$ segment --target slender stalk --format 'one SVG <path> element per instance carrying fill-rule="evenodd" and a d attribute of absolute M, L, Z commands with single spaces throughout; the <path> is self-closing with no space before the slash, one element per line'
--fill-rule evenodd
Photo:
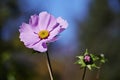
<path fill-rule="evenodd" d="M 53 74 L 51 65 L 49 56 L 48 51 L 46 51 L 47 59 L 48 60 L 46 60 L 49 73 L 51 80 L 53 80 Z"/>
<path fill-rule="evenodd" d="M 86 71 L 87 67 L 85 67 L 84 70 L 83 77 L 82 75 L 82 80 L 86 79 L 85 78 Z"/>

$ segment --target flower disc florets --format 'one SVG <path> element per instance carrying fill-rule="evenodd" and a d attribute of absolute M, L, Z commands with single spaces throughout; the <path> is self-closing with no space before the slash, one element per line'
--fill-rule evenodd
<path fill-rule="evenodd" d="M 88 55 L 85 55 L 83 59 L 86 65 L 93 64 L 93 60 L 91 56 L 87 54 Z"/>
<path fill-rule="evenodd" d="M 38 34 L 41 39 L 45 39 L 49 36 L 49 32 L 47 30 L 43 30 L 38 33 Z"/>

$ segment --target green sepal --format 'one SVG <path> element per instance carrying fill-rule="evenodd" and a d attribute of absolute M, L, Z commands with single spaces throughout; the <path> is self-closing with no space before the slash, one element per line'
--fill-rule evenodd
<path fill-rule="evenodd" d="M 92 56 L 93 61 L 95 61 L 99 60 L 99 57 L 95 56 L 97 55 L 90 54 L 91 58 Z"/>
<path fill-rule="evenodd" d="M 101 63 L 105 63 L 107 60 L 104 55 L 105 54 L 100 54 L 100 58 L 101 56 L 100 61 Z"/>
<path fill-rule="evenodd" d="M 88 49 L 87 48 L 84 54 L 85 55 L 89 54 L 88 53 Z"/>
<path fill-rule="evenodd" d="M 93 70 L 92 69 L 91 65 L 87 65 L 87 67 L 89 70 Z"/>
<path fill-rule="evenodd" d="M 80 64 L 82 68 L 83 67 L 86 67 L 86 65 L 83 60 L 83 56 L 78 56 L 76 57 L 80 59 L 76 62 L 76 64 Z"/>

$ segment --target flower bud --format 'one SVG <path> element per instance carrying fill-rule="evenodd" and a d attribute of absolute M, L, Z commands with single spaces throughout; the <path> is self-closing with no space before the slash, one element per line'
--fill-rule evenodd
<path fill-rule="evenodd" d="M 93 64 L 93 60 L 90 55 L 85 55 L 83 59 L 83 61 L 84 61 L 86 65 Z"/>

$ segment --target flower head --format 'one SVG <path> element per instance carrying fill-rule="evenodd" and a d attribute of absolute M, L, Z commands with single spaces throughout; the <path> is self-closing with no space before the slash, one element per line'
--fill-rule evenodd
<path fill-rule="evenodd" d="M 62 19 L 61 17 L 56 18 L 52 15 L 46 12 L 42 12 L 38 15 L 32 15 L 30 19 L 28 25 L 27 23 L 23 23 L 20 27 L 19 31 L 20 33 L 20 39 L 23 43 L 24 41 L 24 45 L 29 48 L 31 48 L 35 50 L 40 52 L 44 52 L 47 51 L 47 43 L 56 41 L 57 39 L 57 35 L 66 29 L 68 25 L 67 21 Z"/>
<path fill-rule="evenodd" d="M 100 61 L 98 62 L 102 63 L 106 63 L 104 62 L 106 61 L 104 56 L 103 55 L 103 54 L 99 56 L 97 56 L 93 54 L 89 54 L 86 48 L 86 51 L 83 56 L 77 56 L 79 59 L 76 63 L 81 65 L 82 68 L 86 67 L 90 70 L 92 70 L 92 68 L 99 68 L 96 64 L 96 62 Z"/>

